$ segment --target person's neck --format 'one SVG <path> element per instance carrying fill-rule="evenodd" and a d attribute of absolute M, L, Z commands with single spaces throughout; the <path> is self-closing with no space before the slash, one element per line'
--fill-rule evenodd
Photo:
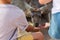
<path fill-rule="evenodd" d="M 10 2 L 2 1 L 0 1 L 0 4 L 10 4 Z"/>

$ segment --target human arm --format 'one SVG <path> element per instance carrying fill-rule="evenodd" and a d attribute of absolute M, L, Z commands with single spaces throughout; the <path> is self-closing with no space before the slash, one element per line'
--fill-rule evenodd
<path fill-rule="evenodd" d="M 53 0 L 39 0 L 39 3 L 43 5 L 48 3 L 52 1 Z"/>

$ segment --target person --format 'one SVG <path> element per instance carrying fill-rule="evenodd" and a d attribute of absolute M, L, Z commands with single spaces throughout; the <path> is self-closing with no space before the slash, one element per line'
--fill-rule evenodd
<path fill-rule="evenodd" d="M 49 35 L 54 39 L 52 40 L 60 40 L 60 20 L 59 22 L 60 18 L 60 7 L 59 3 L 60 5 L 60 0 L 53 0 L 53 2 L 52 15 L 50 25 L 49 32 L 48 30 Z M 39 0 L 39 3 L 42 4 L 46 4 L 52 1 L 52 0 Z"/>
<path fill-rule="evenodd" d="M 29 26 L 24 13 L 21 9 L 16 6 L 15 6 L 11 4 L 11 0 L 0 0 L 0 40 L 19 40 L 17 39 L 18 35 L 18 27 L 20 31 L 22 31 L 29 30 L 29 28 L 32 28 L 30 30 L 33 30 L 33 29 L 36 30 L 37 29 L 38 30 L 40 29 L 35 27 Z M 44 37 L 42 33 L 40 32 L 38 32 L 34 33 L 36 32 L 29 34 L 34 38 L 32 39 L 39 40 L 44 40 Z M 23 37 L 23 35 L 19 34 L 22 35 L 18 37 Z M 24 34 L 24 33 L 23 32 L 23 34 Z M 28 36 L 29 36 L 29 35 L 28 34 Z"/>

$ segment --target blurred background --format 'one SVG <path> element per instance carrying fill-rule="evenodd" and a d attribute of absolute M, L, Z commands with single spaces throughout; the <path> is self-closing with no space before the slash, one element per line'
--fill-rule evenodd
<path fill-rule="evenodd" d="M 30 25 L 38 27 L 40 25 L 42 25 L 46 23 L 46 22 L 50 22 L 51 15 L 52 3 L 53 2 L 48 3 L 44 5 L 39 4 L 38 0 L 12 0 L 12 4 L 17 6 L 22 9 L 25 13 L 26 17 L 27 20 Z M 44 35 L 45 36 L 45 40 L 53 40 L 49 37 L 48 33 L 48 29 L 50 28 L 45 28 L 47 29 L 42 29 L 41 31 Z"/>

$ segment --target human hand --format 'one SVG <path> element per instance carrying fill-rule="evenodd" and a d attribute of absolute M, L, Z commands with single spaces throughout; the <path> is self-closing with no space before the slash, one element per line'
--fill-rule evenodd
<path fill-rule="evenodd" d="M 46 24 L 39 25 L 40 30 L 41 29 L 48 28 L 50 25 L 50 23 L 44 23 Z"/>

